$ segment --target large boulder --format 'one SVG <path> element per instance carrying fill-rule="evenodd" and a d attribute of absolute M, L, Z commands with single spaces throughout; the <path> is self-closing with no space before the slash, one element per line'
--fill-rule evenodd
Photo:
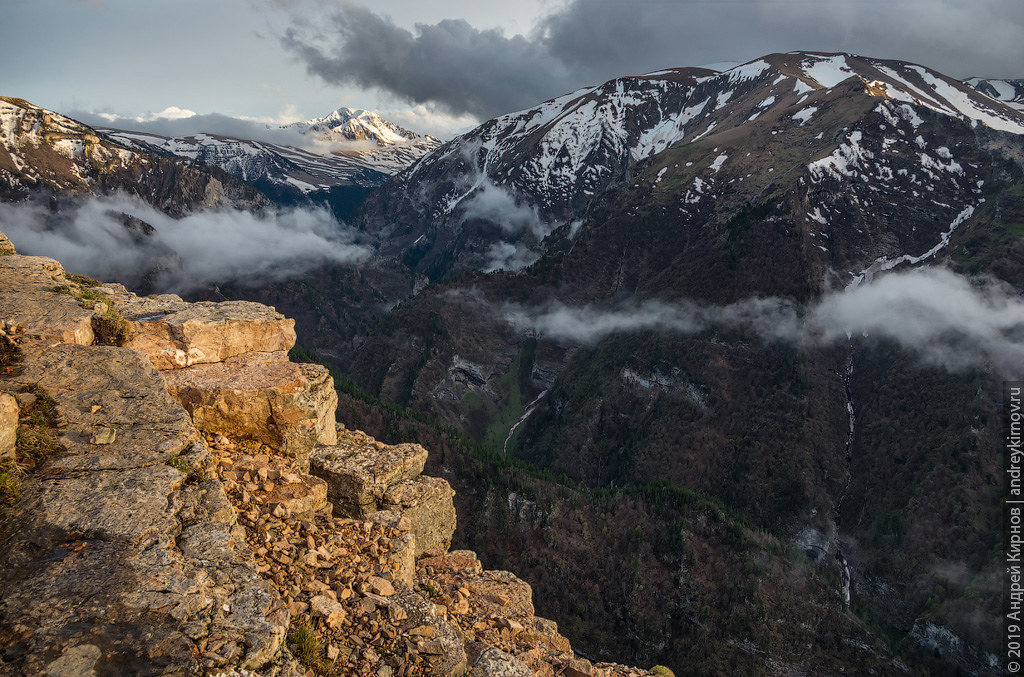
<path fill-rule="evenodd" d="M 409 519 L 416 542 L 415 557 L 427 554 L 438 554 L 446 552 L 450 544 L 456 525 L 456 513 L 453 502 L 454 492 L 446 480 L 434 477 L 420 476 L 394 485 L 385 492 L 382 503 L 382 509 L 402 514 Z"/>
<path fill-rule="evenodd" d="M 382 508 L 385 493 L 395 484 L 418 477 L 423 470 L 427 457 L 427 450 L 417 444 L 385 445 L 357 431 L 349 431 L 339 426 L 336 444 L 318 446 L 310 455 L 310 473 L 324 479 L 328 486 L 328 497 L 335 507 L 336 514 L 362 519 Z"/>
<path fill-rule="evenodd" d="M 291 363 L 284 353 L 252 353 L 229 358 L 222 362 L 198 365 L 163 372 L 168 391 L 191 415 L 196 426 L 205 432 L 222 434 L 231 439 L 250 439 L 263 443 L 283 454 L 297 459 L 304 466 L 311 449 L 317 444 L 333 444 L 337 441 L 335 418 L 337 396 L 333 381 L 326 368 L 319 365 Z"/>
<path fill-rule="evenodd" d="M 115 307 L 133 328 L 132 337 L 125 345 L 147 354 L 156 368 L 162 370 L 184 368 L 192 365 L 221 362 L 235 356 L 255 352 L 275 353 L 289 350 L 295 343 L 294 320 L 287 318 L 271 307 L 247 301 L 239 301 L 186 303 L 174 295 L 161 295 L 150 298 L 136 296 L 110 285 Z"/>

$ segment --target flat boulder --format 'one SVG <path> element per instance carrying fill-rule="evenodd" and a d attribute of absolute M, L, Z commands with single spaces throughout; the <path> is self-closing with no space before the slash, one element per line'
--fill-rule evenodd
<path fill-rule="evenodd" d="M 25 360 L 21 370 L 7 382 L 13 390 L 35 383 L 57 400 L 57 411 L 67 425 L 59 429 L 58 442 L 64 453 L 47 460 L 47 470 L 62 473 L 122 468 L 135 468 L 162 463 L 182 453 L 199 439 L 199 434 L 188 415 L 166 391 L 161 377 L 144 356 L 125 348 L 65 344 L 56 346 Z M 95 443 L 100 436 L 111 441 L 106 444 Z"/>
<path fill-rule="evenodd" d="M 245 301 L 205 302 L 187 303 L 174 295 L 162 295 L 149 298 L 115 290 L 113 297 L 115 307 L 130 324 L 134 332 L 126 345 L 148 355 L 155 367 L 161 370 L 178 369 L 198 364 L 217 363 L 239 355 L 256 352 L 273 353 L 289 350 L 295 343 L 294 321 L 266 305 Z"/>
<path fill-rule="evenodd" d="M 70 292 L 63 267 L 54 258 L 14 255 L 0 256 L 0 316 L 0 325 L 6 326 L 8 333 L 17 333 L 22 338 L 48 345 L 57 343 L 92 344 L 95 338 L 92 325 L 93 311 L 82 307 Z"/>

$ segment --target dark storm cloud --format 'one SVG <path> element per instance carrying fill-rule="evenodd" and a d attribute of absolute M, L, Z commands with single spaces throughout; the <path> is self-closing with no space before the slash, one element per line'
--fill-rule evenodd
<path fill-rule="evenodd" d="M 305 62 L 309 71 L 328 82 L 379 88 L 407 100 L 436 103 L 452 112 L 488 117 L 529 106 L 555 95 L 620 75 L 641 73 L 665 67 L 699 65 L 722 61 L 746 61 L 771 52 L 796 50 L 845 51 L 922 63 L 952 76 L 1021 77 L 1024 54 L 1024 2 L 1014 0 L 765 0 L 572 0 L 540 21 L 531 34 L 508 36 L 498 30 L 479 30 L 461 20 L 448 20 L 407 30 L 359 5 L 346 2 L 316 29 L 296 24 L 285 35 L 283 44 Z"/>
<path fill-rule="evenodd" d="M 290 28 L 282 39 L 285 47 L 295 52 L 306 64 L 310 72 L 333 84 L 352 84 L 383 89 L 415 103 L 435 102 L 453 113 L 469 113 L 483 117 L 518 108 L 524 101 L 537 102 L 564 91 L 576 79 L 534 41 L 519 35 L 508 37 L 498 29 L 478 30 L 463 20 L 448 19 L 432 25 L 418 24 L 414 33 L 402 28 L 363 7 L 346 2 L 328 20 L 323 30 Z"/>

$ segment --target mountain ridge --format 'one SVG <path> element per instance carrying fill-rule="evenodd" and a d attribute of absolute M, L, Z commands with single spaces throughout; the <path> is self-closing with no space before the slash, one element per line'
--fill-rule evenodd
<path fill-rule="evenodd" d="M 853 78 L 875 102 L 888 101 L 896 116 L 904 103 L 978 125 L 1016 133 L 1024 132 L 1022 113 L 963 84 L 913 64 L 836 54 L 791 53 L 771 55 L 720 73 L 703 69 L 670 69 L 632 78 L 622 78 L 553 99 L 536 107 L 501 116 L 451 141 L 391 180 L 399 197 L 392 202 L 387 188 L 365 202 L 363 222 L 369 232 L 378 233 L 388 252 L 413 261 L 432 278 L 484 264 L 489 249 L 527 241 L 528 261 L 535 259 L 544 236 L 584 212 L 607 187 L 626 178 L 633 167 L 674 145 L 691 143 L 735 129 L 763 127 L 767 115 L 791 108 L 792 122 L 803 124 L 818 110 L 813 101 Z M 518 206 L 527 225 L 509 233 L 483 210 L 470 210 L 474 195 L 486 198 L 489 187 L 505 193 L 506 213 Z M 490 233 L 476 242 L 459 240 L 465 223 L 472 222 L 469 230 L 487 229 Z"/>

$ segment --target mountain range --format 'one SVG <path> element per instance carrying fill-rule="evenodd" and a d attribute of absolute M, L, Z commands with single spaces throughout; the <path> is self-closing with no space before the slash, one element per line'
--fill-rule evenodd
<path fill-rule="evenodd" d="M 260 189 L 279 203 L 323 202 L 332 206 L 339 217 L 348 216 L 349 207 L 366 193 L 440 144 L 436 138 L 406 130 L 370 111 L 341 108 L 326 116 L 280 127 L 298 132 L 309 140 L 308 147 L 302 148 L 254 140 L 239 139 L 215 134 L 201 134 L 182 137 L 167 137 L 149 133 L 103 128 L 99 129 L 106 137 L 125 145 L 222 169 L 235 177 Z"/>
<path fill-rule="evenodd" d="M 169 140 L 128 131 L 95 131 L 16 99 L 3 99 L 0 175 L 5 200 L 31 191 L 127 191 L 174 215 L 228 205 L 255 210 L 351 189 L 335 206 L 374 251 L 360 267 L 328 265 L 280 284 L 249 280 L 193 293 L 267 301 L 298 320 L 299 359 L 325 361 L 337 370 L 343 416 L 387 442 L 421 441 L 432 450 L 427 469 L 457 488 L 458 542 L 533 584 L 536 603 L 586 653 L 630 663 L 665 663 L 681 674 L 999 673 L 1000 383 L 1021 374 L 1014 326 L 984 323 L 1024 292 L 1024 116 L 1021 80 L 953 79 L 921 65 L 838 53 L 774 53 L 726 70 L 675 68 L 607 81 L 489 121 L 447 143 L 415 135 L 367 113 L 345 109 L 299 125 L 312 140 L 308 150 L 208 135 Z M 341 154 L 314 150 L 340 138 L 357 146 Z M 168 179 L 153 193 L 155 167 Z"/>

